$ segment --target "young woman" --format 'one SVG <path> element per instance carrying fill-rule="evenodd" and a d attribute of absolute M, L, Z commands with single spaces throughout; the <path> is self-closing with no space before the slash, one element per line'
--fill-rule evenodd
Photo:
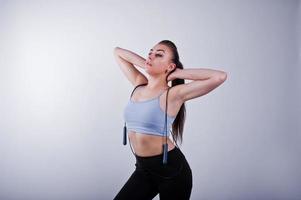
<path fill-rule="evenodd" d="M 178 147 L 177 143 L 178 139 L 182 144 L 184 122 L 185 120 L 185 102 L 206 94 L 216 88 L 226 80 L 227 74 L 223 71 L 202 68 L 192 69 L 183 69 L 183 66 L 179 59 L 177 48 L 174 43 L 168 40 L 162 40 L 151 49 L 146 59 L 129 50 L 118 47 L 114 48 L 114 55 L 119 66 L 124 74 L 134 87 L 129 101 L 124 111 L 125 125 L 124 132 L 128 131 L 128 137 L 131 149 L 136 159 L 135 170 L 113 200 L 145 200 L 152 199 L 159 193 L 160 200 L 169 199 L 185 200 L 190 198 L 192 187 L 192 171 L 184 155 Z M 134 67 L 135 65 L 145 70 L 147 77 Z M 167 131 L 172 127 L 171 133 L 173 140 L 172 142 Z M 192 80 L 191 82 L 185 84 L 185 79 Z M 167 86 L 171 80 L 171 87 Z M 126 144 L 126 137 L 123 143 Z"/>

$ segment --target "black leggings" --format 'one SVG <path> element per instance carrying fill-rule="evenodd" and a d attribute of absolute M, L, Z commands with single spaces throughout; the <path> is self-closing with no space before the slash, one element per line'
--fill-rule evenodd
<path fill-rule="evenodd" d="M 190 199 L 191 192 L 192 188 L 192 172 L 190 167 L 184 155 L 176 145 L 172 150 L 168 151 L 168 164 L 163 165 L 162 161 L 163 157 L 163 154 L 156 155 L 152 156 L 142 157 L 135 154 L 136 160 L 135 166 L 136 166 L 135 170 L 124 185 L 119 192 L 114 198 L 114 200 L 151 200 L 159 193 L 160 200 L 167 200 L 173 199 L 182 200 L 186 200 Z"/>

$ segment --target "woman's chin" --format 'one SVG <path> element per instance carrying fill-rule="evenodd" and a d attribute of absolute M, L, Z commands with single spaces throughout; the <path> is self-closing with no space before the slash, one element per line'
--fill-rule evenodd
<path fill-rule="evenodd" d="M 145 72 L 150 75 L 154 74 L 153 73 L 152 70 L 147 67 L 146 69 L 145 67 Z"/>
<path fill-rule="evenodd" d="M 150 72 L 151 71 L 151 67 L 149 65 L 145 65 L 144 71 L 145 69 L 146 72 Z"/>

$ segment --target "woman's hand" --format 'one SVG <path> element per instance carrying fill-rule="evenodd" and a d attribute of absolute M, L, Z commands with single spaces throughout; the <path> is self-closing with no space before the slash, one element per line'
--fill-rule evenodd
<path fill-rule="evenodd" d="M 171 81 L 178 78 L 177 74 L 178 76 L 178 72 L 179 74 L 182 69 L 178 68 L 177 68 L 167 76 L 167 81 Z"/>

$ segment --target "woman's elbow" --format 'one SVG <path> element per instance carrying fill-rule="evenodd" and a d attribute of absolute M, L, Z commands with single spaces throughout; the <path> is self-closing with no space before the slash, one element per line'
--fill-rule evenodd
<path fill-rule="evenodd" d="M 227 78 L 227 73 L 223 71 L 218 71 L 218 73 L 216 73 L 213 77 L 213 78 L 216 82 L 220 83 L 224 82 Z"/>
<path fill-rule="evenodd" d="M 223 82 L 227 79 L 227 73 L 223 71 L 222 71 L 220 75 L 219 74 L 219 79 L 222 83 Z"/>
<path fill-rule="evenodd" d="M 114 46 L 113 53 L 115 54 L 119 54 L 121 52 L 122 48 L 117 46 L 115 48 Z"/>

